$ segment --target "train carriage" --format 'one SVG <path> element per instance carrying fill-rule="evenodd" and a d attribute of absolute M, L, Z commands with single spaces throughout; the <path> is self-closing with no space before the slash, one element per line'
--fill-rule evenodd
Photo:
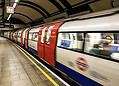
<path fill-rule="evenodd" d="M 25 29 L 20 29 L 22 30 L 18 30 L 17 39 L 18 37 L 18 43 L 21 47 L 22 45 L 22 34 L 24 30 Z"/>
<path fill-rule="evenodd" d="M 4 32 L 4 37 L 8 38 L 8 32 Z"/>
<path fill-rule="evenodd" d="M 16 44 L 18 41 L 18 36 L 17 38 L 18 32 L 19 31 L 15 31 L 14 33 L 13 31 L 12 37 L 13 35 L 13 40 Z"/>
<path fill-rule="evenodd" d="M 56 66 L 57 68 L 65 73 L 76 81 L 83 85 L 84 86 L 98 86 L 102 85 L 109 86 L 118 86 L 119 76 L 119 72 L 118 74 L 119 68 L 119 43 L 118 41 L 119 39 L 119 14 L 115 14 L 113 15 L 95 18 L 88 19 L 82 20 L 69 21 L 64 23 L 59 29 L 58 39 L 57 43 L 56 56 L 57 65 Z"/>
<path fill-rule="evenodd" d="M 37 50 L 38 52 L 37 48 L 38 40 L 38 36 L 39 30 L 42 28 L 38 27 L 34 27 L 36 28 L 32 28 L 29 32 L 28 39 L 28 50 L 33 53 L 33 54 L 37 56 L 38 54 Z"/>
<path fill-rule="evenodd" d="M 13 31 L 10 31 L 9 39 L 12 40 L 13 36 Z"/>
<path fill-rule="evenodd" d="M 11 31 L 8 32 L 8 38 L 7 36 L 8 40 L 10 37 Z"/>
<path fill-rule="evenodd" d="M 22 42 L 21 41 L 21 46 L 27 49 L 28 47 L 28 33 L 30 29 L 31 28 L 25 28 L 27 29 L 23 30 L 21 38 Z"/>

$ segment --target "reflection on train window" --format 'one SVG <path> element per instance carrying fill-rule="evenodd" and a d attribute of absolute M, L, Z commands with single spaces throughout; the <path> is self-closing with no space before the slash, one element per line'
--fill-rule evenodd
<path fill-rule="evenodd" d="M 84 51 L 88 53 L 96 55 L 101 56 L 108 58 L 115 59 L 119 60 L 119 33 L 88 33 L 86 34 L 85 43 L 85 47 Z"/>
<path fill-rule="evenodd" d="M 46 39 L 45 40 L 47 44 L 50 44 L 51 32 L 51 30 L 49 28 L 48 31 L 46 33 Z"/>
<path fill-rule="evenodd" d="M 57 46 L 65 48 L 74 50 L 78 51 L 82 51 L 83 49 L 81 48 L 83 48 L 84 34 L 82 33 L 59 33 L 58 37 L 58 41 Z"/>
<path fill-rule="evenodd" d="M 46 26 L 42 31 L 41 39 L 41 43 L 44 43 L 46 38 L 46 32 L 45 32 L 47 28 Z"/>

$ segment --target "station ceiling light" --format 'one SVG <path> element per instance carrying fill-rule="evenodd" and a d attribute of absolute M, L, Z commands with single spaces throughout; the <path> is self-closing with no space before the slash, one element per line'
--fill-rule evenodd
<path fill-rule="evenodd" d="M 17 4 L 20 0 L 15 0 L 15 1 L 14 3 L 13 6 L 12 6 L 13 8 L 12 7 L 13 11 L 14 11 L 15 8 L 16 8 Z M 9 20 L 11 17 L 12 16 L 12 13 L 10 13 L 8 17 L 7 20 Z M 13 13 L 15 13 L 13 12 Z"/>

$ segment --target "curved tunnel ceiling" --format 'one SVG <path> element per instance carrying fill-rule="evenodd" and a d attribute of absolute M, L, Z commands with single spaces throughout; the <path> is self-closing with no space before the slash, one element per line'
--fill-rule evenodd
<path fill-rule="evenodd" d="M 113 1 L 117 3 L 116 6 L 118 5 L 119 7 L 119 2 L 118 0 L 20 0 L 20 1 L 15 9 L 15 13 L 12 16 L 12 18 L 15 18 L 20 20 L 24 22 L 25 23 L 34 22 L 32 23 L 37 22 L 44 21 L 46 22 L 61 18 L 65 18 L 81 14 L 82 13 L 86 13 L 84 12 L 88 13 L 97 11 L 102 10 L 109 9 L 115 7 L 114 5 L 113 7 Z M 1 1 L 6 1 L 7 3 L 6 2 L 5 6 L 9 5 L 12 6 L 14 0 L 3 0 Z M 0 17 L 1 18 L 3 18 L 3 13 L 4 15 L 3 8 L 1 12 L 0 10 L 0 12 L 2 16 L 2 17 Z M 0 3 L 0 8 L 4 7 L 1 4 Z M 9 16 L 5 16 L 4 18 L 6 18 Z"/>
<path fill-rule="evenodd" d="M 20 6 L 17 6 L 15 10 L 17 10 L 14 12 L 19 13 L 26 15 L 32 19 L 32 20 L 36 20 L 37 18 L 44 17 L 40 14 L 41 13 L 36 10 L 30 7 L 22 5 L 18 5 Z"/>
<path fill-rule="evenodd" d="M 43 8 L 46 9 L 46 10 L 49 14 L 59 11 L 60 7 L 62 10 L 62 7 L 58 4 L 60 3 L 55 4 L 53 3 L 56 3 L 56 0 L 29 0 L 27 1 L 33 2 L 37 4 Z"/>
<path fill-rule="evenodd" d="M 19 19 L 25 22 L 26 23 L 33 22 L 33 20 L 29 17 L 27 15 L 20 13 L 16 13 L 16 11 L 12 17 L 18 18 Z"/>
<path fill-rule="evenodd" d="M 22 3 L 30 5 L 36 8 L 40 9 L 40 11 L 44 12 L 48 17 L 50 15 L 48 11 L 39 5 L 33 2 L 29 1 L 23 1 L 23 0 L 19 3 Z"/>
<path fill-rule="evenodd" d="M 26 4 L 22 3 L 19 3 L 20 6 L 25 6 L 33 9 L 38 12 L 40 12 L 38 13 L 45 17 L 47 16 L 40 10 L 31 5 Z M 23 8 L 22 10 L 24 10 Z"/>

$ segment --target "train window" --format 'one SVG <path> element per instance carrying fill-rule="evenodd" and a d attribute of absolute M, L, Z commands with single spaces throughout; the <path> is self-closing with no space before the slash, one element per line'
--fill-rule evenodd
<path fill-rule="evenodd" d="M 36 32 L 34 33 L 32 33 L 32 40 L 34 41 L 38 41 L 38 33 Z"/>
<path fill-rule="evenodd" d="M 70 34 L 68 33 L 62 33 L 62 38 L 65 39 L 71 39 L 70 36 Z"/>
<path fill-rule="evenodd" d="M 20 37 L 18 32 L 17 37 Z"/>
<path fill-rule="evenodd" d="M 29 40 L 32 40 L 32 33 L 29 33 Z"/>
<path fill-rule="evenodd" d="M 85 47 L 84 52 L 96 55 L 101 56 L 108 58 L 115 59 L 119 60 L 119 40 L 118 42 L 119 38 L 119 33 L 88 33 L 86 34 L 85 43 Z"/>
<path fill-rule="evenodd" d="M 74 50 L 78 51 L 82 51 L 83 49 L 84 35 L 83 33 L 59 33 L 58 37 L 58 41 L 57 46 L 65 48 Z"/>
<path fill-rule="evenodd" d="M 21 33 L 18 33 L 18 37 L 20 38 L 21 37 Z"/>

